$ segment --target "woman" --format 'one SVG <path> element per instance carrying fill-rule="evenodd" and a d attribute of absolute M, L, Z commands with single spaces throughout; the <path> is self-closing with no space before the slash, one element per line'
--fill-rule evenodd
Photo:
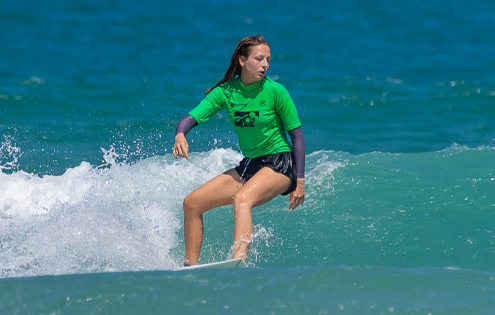
<path fill-rule="evenodd" d="M 191 128 L 209 119 L 222 109 L 226 109 L 240 142 L 240 147 L 245 157 L 238 166 L 223 173 L 212 179 L 187 196 L 184 201 L 185 266 L 198 264 L 203 237 L 203 213 L 213 208 L 230 204 L 234 205 L 235 224 L 233 258 L 247 258 L 253 228 L 251 213 L 252 207 L 262 205 L 280 194 L 285 195 L 290 193 L 289 209 L 293 210 L 304 202 L 304 174 L 305 144 L 295 105 L 284 87 L 265 76 L 271 59 L 269 46 L 262 35 L 243 38 L 238 44 L 231 58 L 230 65 L 223 79 L 206 91 L 204 100 L 178 123 L 172 155 L 189 159 L 186 135 Z M 292 138 L 292 148 L 287 138 L 286 130 Z"/>

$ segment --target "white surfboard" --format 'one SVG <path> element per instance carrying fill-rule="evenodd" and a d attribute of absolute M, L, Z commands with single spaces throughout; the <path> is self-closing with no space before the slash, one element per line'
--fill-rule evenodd
<path fill-rule="evenodd" d="M 233 259 L 217 262 L 204 264 L 200 264 L 182 268 L 180 270 L 202 269 L 222 269 L 241 268 L 245 268 L 248 266 L 247 265 L 243 259 L 237 258 L 238 259 Z"/>

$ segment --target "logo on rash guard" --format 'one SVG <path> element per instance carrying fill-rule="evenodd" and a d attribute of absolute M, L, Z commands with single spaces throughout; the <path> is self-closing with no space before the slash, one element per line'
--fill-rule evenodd
<path fill-rule="evenodd" d="M 234 115 L 234 122 L 235 126 L 242 128 L 245 127 L 254 127 L 256 117 L 259 117 L 259 111 L 247 111 L 245 112 L 235 112 Z"/>

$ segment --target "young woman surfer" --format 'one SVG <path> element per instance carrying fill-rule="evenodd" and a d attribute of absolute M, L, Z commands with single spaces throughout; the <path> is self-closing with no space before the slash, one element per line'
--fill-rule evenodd
<path fill-rule="evenodd" d="M 304 180 L 305 144 L 296 108 L 286 89 L 280 84 L 265 76 L 271 59 L 270 47 L 262 35 L 245 37 L 238 44 L 231 58 L 230 65 L 223 78 L 206 92 L 206 97 L 180 121 L 177 127 L 173 152 L 174 157 L 184 157 L 189 160 L 188 151 L 189 147 L 185 135 L 195 126 L 209 119 L 219 111 L 225 109 L 238 136 L 241 150 L 245 157 L 238 166 L 217 176 L 201 186 L 187 196 L 183 203 L 184 215 L 185 265 L 193 265 L 198 263 L 203 237 L 203 213 L 216 207 L 233 204 L 235 220 L 233 258 L 246 259 L 253 230 L 251 208 L 267 203 L 278 195 L 290 195 L 289 209 L 293 210 L 303 203 L 305 195 Z M 291 137 L 292 147 L 288 140 L 286 130 Z"/>

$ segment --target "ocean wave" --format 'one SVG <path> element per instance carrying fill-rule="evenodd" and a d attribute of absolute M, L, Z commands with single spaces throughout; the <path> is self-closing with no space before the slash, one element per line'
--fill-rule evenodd
<path fill-rule="evenodd" d="M 133 164 L 122 161 L 123 157 L 112 149 L 102 150 L 105 164 L 97 166 L 84 162 L 58 176 L 29 174 L 23 171 L 15 171 L 9 174 L 0 172 L 0 262 L 2 276 L 56 274 L 121 270 L 170 269 L 177 265 L 179 260 L 172 257 L 171 249 L 178 246 L 178 232 L 181 226 L 182 200 L 187 193 L 223 170 L 236 164 L 241 158 L 240 154 L 232 150 L 217 149 L 209 152 L 192 155 L 190 162 L 175 159 L 170 155 L 146 159 Z"/>
<path fill-rule="evenodd" d="M 357 155 L 333 151 L 317 151 L 307 155 L 306 202 L 294 212 L 287 211 L 289 198 L 281 196 L 269 203 L 253 210 L 253 220 L 259 237 L 252 242 L 251 259 L 258 266 L 266 264 L 284 266 L 324 264 L 347 265 L 442 266 L 491 269 L 495 253 L 495 232 L 490 224 L 495 202 L 492 192 L 495 185 L 495 170 L 492 165 L 495 155 L 493 147 L 468 148 L 454 144 L 444 150 L 426 153 L 387 153 L 375 152 Z M 182 200 L 191 191 L 218 174 L 237 165 L 243 155 L 231 149 L 216 149 L 206 152 L 191 152 L 189 161 L 175 159 L 169 154 L 145 159 L 131 164 L 111 148 L 102 151 L 105 163 L 99 166 L 84 162 L 58 176 L 32 174 L 22 171 L 0 172 L 0 263 L 2 277 L 49 274 L 160 269 L 173 269 L 180 265 L 183 255 L 182 222 Z M 232 240 L 233 216 L 231 206 L 206 213 L 205 218 L 205 239 L 201 259 L 206 262 L 228 257 Z"/>

